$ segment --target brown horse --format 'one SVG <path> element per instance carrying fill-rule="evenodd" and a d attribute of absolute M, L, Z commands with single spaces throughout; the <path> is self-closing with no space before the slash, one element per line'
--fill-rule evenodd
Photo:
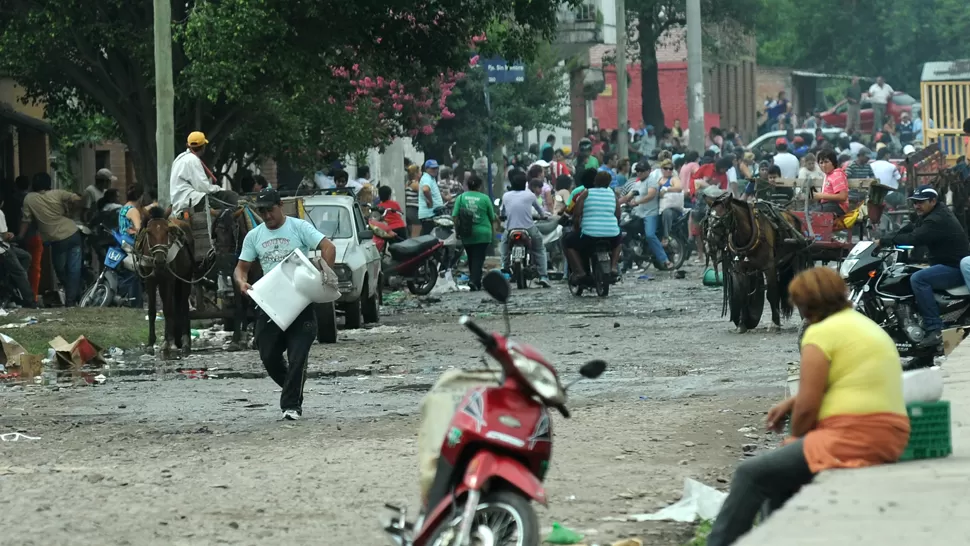
<path fill-rule="evenodd" d="M 788 285 L 798 271 L 806 267 L 806 260 L 802 252 L 807 244 L 801 236 L 799 219 L 790 213 L 776 210 L 770 203 L 762 202 L 754 204 L 739 200 L 727 193 L 713 200 L 706 220 L 707 242 L 714 251 L 714 256 L 720 256 L 725 276 L 725 300 L 751 306 L 758 311 L 746 317 L 732 304 L 732 320 L 737 324 L 739 333 L 743 333 L 757 325 L 764 300 L 760 294 L 761 287 L 765 286 L 767 299 L 771 308 L 772 322 L 769 331 L 779 331 L 781 315 L 789 319 L 793 310 L 788 297 Z M 742 293 L 731 294 L 739 289 Z"/>
<path fill-rule="evenodd" d="M 136 241 L 135 248 L 139 272 L 144 281 L 148 303 L 149 325 L 149 345 L 154 346 L 156 339 L 155 327 L 156 317 L 156 289 L 161 297 L 165 323 L 164 342 L 162 346 L 162 357 L 168 360 L 171 356 L 171 347 L 173 343 L 180 349 L 183 356 L 191 352 L 191 340 L 189 310 L 189 298 L 194 268 L 193 242 L 189 226 L 181 221 L 168 219 L 165 210 L 154 206 L 149 212 L 148 222 Z"/>
<path fill-rule="evenodd" d="M 234 209 L 222 209 L 212 222 L 212 238 L 216 263 L 212 267 L 216 275 L 226 278 L 231 282 L 233 291 L 233 304 L 229 313 L 223 314 L 226 329 L 232 329 L 233 335 L 229 347 L 229 351 L 242 350 L 245 346 L 242 333 L 247 330 L 250 323 L 255 321 L 255 313 L 251 303 L 240 291 L 234 280 L 233 275 L 242 247 L 243 241 L 250 228 L 247 218 L 247 208 Z M 248 281 L 251 285 L 263 275 L 257 261 L 250 269 Z M 258 216 L 252 215 L 251 219 L 258 220 Z"/>

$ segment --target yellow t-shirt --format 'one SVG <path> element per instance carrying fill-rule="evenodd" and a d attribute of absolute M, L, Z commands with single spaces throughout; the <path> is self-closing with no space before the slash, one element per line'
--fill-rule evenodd
<path fill-rule="evenodd" d="M 820 348 L 830 362 L 827 384 L 818 416 L 819 421 L 835 415 L 883 413 L 906 414 L 902 390 L 902 373 L 899 354 L 893 341 L 876 323 L 852 309 L 846 309 L 830 316 L 824 320 L 807 328 L 800 346 L 814 345 Z"/>

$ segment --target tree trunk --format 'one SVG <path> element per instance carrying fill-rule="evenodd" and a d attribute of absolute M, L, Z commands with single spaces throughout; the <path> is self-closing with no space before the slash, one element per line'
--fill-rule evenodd
<path fill-rule="evenodd" d="M 639 24 L 639 36 L 638 38 L 641 64 L 641 84 L 642 116 L 645 124 L 653 125 L 656 129 L 656 134 L 661 134 L 665 124 L 659 88 L 659 70 L 656 51 L 656 46 L 658 38 L 647 24 Z"/>

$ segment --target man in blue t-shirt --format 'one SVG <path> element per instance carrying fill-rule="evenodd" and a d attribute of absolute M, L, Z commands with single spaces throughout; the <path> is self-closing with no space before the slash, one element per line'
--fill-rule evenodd
<path fill-rule="evenodd" d="M 284 216 L 279 193 L 274 188 L 264 188 L 258 195 L 255 202 L 255 209 L 264 222 L 246 234 L 234 274 L 235 281 L 243 294 L 248 296 L 251 286 L 248 279 L 252 262 L 258 259 L 264 274 L 276 267 L 298 248 L 306 255 L 318 249 L 323 260 L 332 268 L 335 260 L 335 246 L 306 220 Z M 280 405 L 285 420 L 298 420 L 302 415 L 303 389 L 309 352 L 317 336 L 317 328 L 314 306 L 310 305 L 302 311 L 285 331 L 280 329 L 264 312 L 260 312 L 255 325 L 256 344 L 261 359 L 269 375 L 282 389 Z M 283 355 L 286 351 L 290 361 L 288 366 Z"/>
<path fill-rule="evenodd" d="M 441 195 L 437 180 L 439 169 L 438 163 L 433 159 L 428 159 L 424 165 L 424 173 L 421 178 L 419 183 L 418 216 L 421 223 L 421 235 L 427 235 L 434 232 L 435 225 L 434 220 L 435 214 L 435 210 L 444 206 L 444 202 Z"/>

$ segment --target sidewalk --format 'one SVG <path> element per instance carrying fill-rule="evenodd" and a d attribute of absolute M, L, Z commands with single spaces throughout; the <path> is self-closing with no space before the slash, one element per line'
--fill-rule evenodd
<path fill-rule="evenodd" d="M 944 398 L 951 403 L 952 436 L 954 454 L 947 458 L 909 462 L 857 470 L 843 470 L 824 472 L 779 511 L 736 544 L 740 546 L 819 545 L 833 546 L 863 544 L 894 546 L 970 544 L 970 477 L 970 340 L 960 345 L 944 362 L 945 377 Z"/>

